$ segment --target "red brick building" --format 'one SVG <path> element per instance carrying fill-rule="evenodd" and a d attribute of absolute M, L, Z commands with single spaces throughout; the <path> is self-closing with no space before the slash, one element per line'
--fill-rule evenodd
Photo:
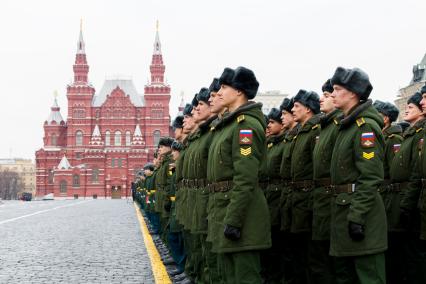
<path fill-rule="evenodd" d="M 85 45 L 81 29 L 73 68 L 74 82 L 67 86 L 68 114 L 66 122 L 62 117 L 55 97 L 49 117 L 44 123 L 44 146 L 36 152 L 36 189 L 38 197 L 52 192 L 56 198 L 119 198 L 131 195 L 130 184 L 136 174 L 148 160 L 152 160 L 154 151 L 160 137 L 170 135 L 170 117 L 169 113 L 170 87 L 164 80 L 165 66 L 163 62 L 158 30 L 156 34 L 150 70 L 151 76 L 150 83 L 145 86 L 143 95 L 138 93 L 131 79 L 107 79 L 98 93 L 88 80 L 89 66 L 86 59 Z"/>

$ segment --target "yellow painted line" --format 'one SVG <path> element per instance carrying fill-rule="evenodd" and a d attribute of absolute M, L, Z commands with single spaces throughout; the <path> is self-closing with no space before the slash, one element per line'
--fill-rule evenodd
<path fill-rule="evenodd" d="M 172 283 L 167 272 L 156 247 L 150 234 L 144 219 L 139 209 L 139 207 L 135 202 L 134 204 L 138 220 L 139 220 L 140 227 L 143 237 L 146 248 L 149 256 L 154 277 L 155 283 L 162 284 L 167 284 Z"/>

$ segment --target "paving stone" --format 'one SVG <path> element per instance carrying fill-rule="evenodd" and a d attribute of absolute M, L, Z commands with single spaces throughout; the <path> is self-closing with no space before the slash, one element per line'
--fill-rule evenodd
<path fill-rule="evenodd" d="M 0 283 L 154 283 L 150 261 L 144 244 L 133 204 L 124 200 L 99 200 L 86 201 L 76 200 L 37 202 L 6 202 L 0 206 L 2 212 L 0 219 L 0 239 L 2 243 L 0 250 Z M 47 211 L 39 213 L 42 209 Z"/>

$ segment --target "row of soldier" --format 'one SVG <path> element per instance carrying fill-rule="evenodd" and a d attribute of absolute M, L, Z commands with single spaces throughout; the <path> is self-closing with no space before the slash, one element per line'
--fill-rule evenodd
<path fill-rule="evenodd" d="M 426 183 L 426 157 L 424 151 L 426 100 L 426 86 L 408 99 L 403 123 L 395 124 L 399 110 L 390 103 L 377 101 L 373 104 L 369 97 L 373 88 L 366 73 L 358 68 L 349 69 L 338 67 L 333 75 L 322 87 L 323 94 L 319 97 L 315 92 L 301 90 L 291 99 L 285 98 L 279 109 L 273 108 L 266 118 L 262 113 L 260 103 L 253 102 L 259 85 L 253 72 L 243 66 L 235 69 L 226 68 L 218 79 L 214 79 L 209 89 L 203 87 L 173 123 L 175 138 L 166 137 L 160 138 L 158 152 L 153 163 L 145 166 L 144 173 L 135 184 L 134 196 L 143 210 L 165 265 L 175 265 L 169 273 L 177 283 L 426 283 L 426 193 L 421 195 Z"/>

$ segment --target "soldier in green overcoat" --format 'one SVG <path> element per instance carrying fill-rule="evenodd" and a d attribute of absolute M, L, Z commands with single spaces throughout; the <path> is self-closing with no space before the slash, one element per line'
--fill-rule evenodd
<path fill-rule="evenodd" d="M 283 242 L 282 241 L 282 235 L 280 229 L 280 201 L 281 191 L 283 186 L 280 174 L 280 169 L 284 145 L 283 141 L 285 137 L 285 130 L 281 118 L 282 112 L 276 108 L 272 108 L 268 115 L 268 120 L 267 129 L 269 134 L 267 148 L 267 153 L 265 167 L 264 171 L 268 181 L 267 187 L 263 189 L 268 204 L 271 222 L 271 234 L 272 246 L 270 249 L 263 251 L 261 256 L 262 266 L 262 275 L 266 283 L 281 283 L 283 276 L 283 268 L 281 259 Z"/>
<path fill-rule="evenodd" d="M 388 283 L 402 283 L 408 279 L 407 283 L 414 283 L 415 277 L 418 273 L 412 273 L 416 268 L 412 260 L 412 255 L 416 255 L 417 245 L 419 242 L 418 236 L 419 218 L 414 216 L 410 216 L 411 220 L 405 219 L 401 219 L 401 212 L 400 208 L 405 205 L 404 198 L 405 193 L 409 190 L 409 182 L 413 171 L 416 171 L 417 165 L 419 163 L 420 141 L 424 136 L 423 129 L 425 122 L 424 116 L 420 105 L 421 97 L 420 92 L 409 98 L 403 119 L 411 124 L 405 131 L 403 135 L 404 139 L 401 144 L 395 147 L 395 156 L 391 164 L 389 173 L 391 181 L 386 190 L 385 209 L 386 207 L 388 226 L 388 251 L 386 251 L 386 270 Z"/>
<path fill-rule="evenodd" d="M 291 220 L 290 228 L 291 238 L 290 242 L 293 247 L 295 252 L 292 263 L 293 267 L 294 279 L 297 283 L 308 283 L 310 271 L 309 264 L 309 246 L 311 241 L 312 219 L 312 191 L 314 186 L 313 181 L 313 151 L 320 131 L 319 118 L 320 107 L 319 102 L 319 97 L 315 92 L 303 90 L 300 90 L 293 99 L 294 103 L 292 110 L 294 120 L 300 124 L 300 127 L 297 134 L 293 139 L 291 163 L 291 193 L 289 199 Z"/>
<path fill-rule="evenodd" d="M 331 180 L 334 193 L 331 208 L 331 233 L 330 254 L 336 257 L 336 283 L 359 283 L 363 284 L 386 283 L 384 252 L 387 248 L 387 226 L 384 206 L 378 190 L 383 181 L 384 139 L 381 131 L 383 124 L 383 120 L 368 98 L 373 88 L 366 73 L 358 68 L 347 69 L 338 66 L 331 80 L 334 90 L 332 94 L 334 105 L 345 114 L 339 124 L 339 129 L 332 156 L 331 165 Z"/>
<path fill-rule="evenodd" d="M 190 201 L 192 196 L 188 186 L 189 185 L 189 181 L 194 179 L 193 174 L 190 170 L 190 166 L 191 162 L 189 158 L 193 149 L 191 145 L 194 138 L 194 133 L 197 127 L 193 117 L 194 108 L 193 107 L 194 99 L 192 104 L 186 104 L 183 112 L 184 116 L 183 125 L 183 131 L 187 136 L 184 141 L 185 151 L 185 157 L 182 163 L 182 177 L 183 183 L 179 190 L 179 201 L 176 205 L 179 210 L 179 221 L 183 226 L 184 245 L 187 255 L 185 267 L 185 273 L 190 280 L 193 281 L 197 278 L 197 266 L 201 257 L 200 252 L 197 248 L 197 242 L 193 238 L 190 228 L 191 223 L 189 222 L 190 218 L 190 213 L 193 209 Z"/>
<path fill-rule="evenodd" d="M 329 255 L 330 243 L 330 221 L 331 209 L 330 205 L 333 194 L 331 188 L 330 166 L 332 154 L 338 130 L 338 123 L 341 112 L 335 108 L 331 95 L 333 89 L 330 79 L 323 84 L 322 89 L 323 93 L 320 98 L 320 110 L 322 114 L 320 118 L 321 130 L 314 149 L 313 158 L 313 174 L 315 187 L 312 194 L 313 200 L 312 240 L 310 247 L 309 257 L 311 272 L 311 283 L 334 283 L 334 259 Z"/>
<path fill-rule="evenodd" d="M 215 85 L 213 89 L 202 88 L 196 96 L 198 102 L 193 115 L 194 119 L 198 126 L 192 142 L 193 152 L 192 150 L 189 158 L 191 162 L 190 165 L 195 178 L 190 186 L 195 191 L 195 202 L 191 205 L 194 209 L 192 212 L 192 221 L 191 232 L 195 238 L 199 238 L 201 253 L 201 258 L 199 264 L 196 282 L 203 283 L 216 283 L 220 280 L 217 271 L 217 261 L 211 255 L 211 243 L 206 241 L 207 235 L 207 205 L 209 198 L 209 190 L 207 186 L 207 162 L 209 149 L 213 134 L 211 130 L 211 124 L 217 117 L 210 109 L 209 100 L 211 92 L 217 90 Z M 210 272 L 210 268 L 214 267 Z"/>
<path fill-rule="evenodd" d="M 295 254 L 295 250 L 291 244 L 291 238 L 292 234 L 290 233 L 291 215 L 291 207 L 290 202 L 287 202 L 291 190 L 290 186 L 291 182 L 291 159 L 293 140 L 297 133 L 299 126 L 295 120 L 291 110 L 293 107 L 293 99 L 285 98 L 280 106 L 281 114 L 281 118 L 285 132 L 283 143 L 283 150 L 280 168 L 280 176 L 282 179 L 282 188 L 280 198 L 280 227 L 282 235 L 283 254 L 282 252 L 283 279 L 284 283 L 291 283 L 292 279 L 294 279 L 295 275 L 292 268 L 293 266 L 292 262 Z"/>
<path fill-rule="evenodd" d="M 398 118 L 399 112 L 395 105 L 388 102 L 384 102 L 376 100 L 373 105 L 381 115 L 383 117 L 384 125 L 382 132 L 385 140 L 384 159 L 384 181 L 380 189 L 380 192 L 384 203 L 387 216 L 388 232 L 388 249 L 385 253 L 386 271 L 386 278 L 389 283 L 402 283 L 405 273 L 403 268 L 404 264 L 400 266 L 400 262 L 403 258 L 403 249 L 405 235 L 398 230 L 395 230 L 395 224 L 393 224 L 394 216 L 398 216 L 397 218 L 399 221 L 399 202 L 400 192 L 397 184 L 390 184 L 393 182 L 390 175 L 390 168 L 401 146 L 401 143 L 403 139 L 401 126 L 393 123 Z"/>
<path fill-rule="evenodd" d="M 156 202 L 155 206 L 156 210 L 160 215 L 160 221 L 162 233 L 161 237 L 167 245 L 168 239 L 168 235 L 169 213 L 164 206 L 169 203 L 169 193 L 171 184 L 170 183 L 170 179 L 168 175 L 169 165 L 172 161 L 171 152 L 171 146 L 174 140 L 170 137 L 161 137 L 158 142 L 159 150 L 159 154 L 161 158 L 161 163 L 156 176 L 156 184 L 157 188 L 156 195 Z"/>
<path fill-rule="evenodd" d="M 208 233 L 213 245 L 212 251 L 219 253 L 218 259 L 225 283 L 261 283 L 260 268 L 260 255 L 259 250 L 266 249 L 271 246 L 269 213 L 265 197 L 258 185 L 258 176 L 260 167 L 266 153 L 265 122 L 261 109 L 261 104 L 247 101 L 255 97 L 259 85 L 253 72 L 245 67 L 238 67 L 237 69 L 225 68 L 219 80 L 221 86 L 218 95 L 223 106 L 228 108 L 228 112 L 216 127 L 216 132 L 211 143 L 208 159 L 208 178 L 212 195 L 212 202 L 208 218 Z"/>

